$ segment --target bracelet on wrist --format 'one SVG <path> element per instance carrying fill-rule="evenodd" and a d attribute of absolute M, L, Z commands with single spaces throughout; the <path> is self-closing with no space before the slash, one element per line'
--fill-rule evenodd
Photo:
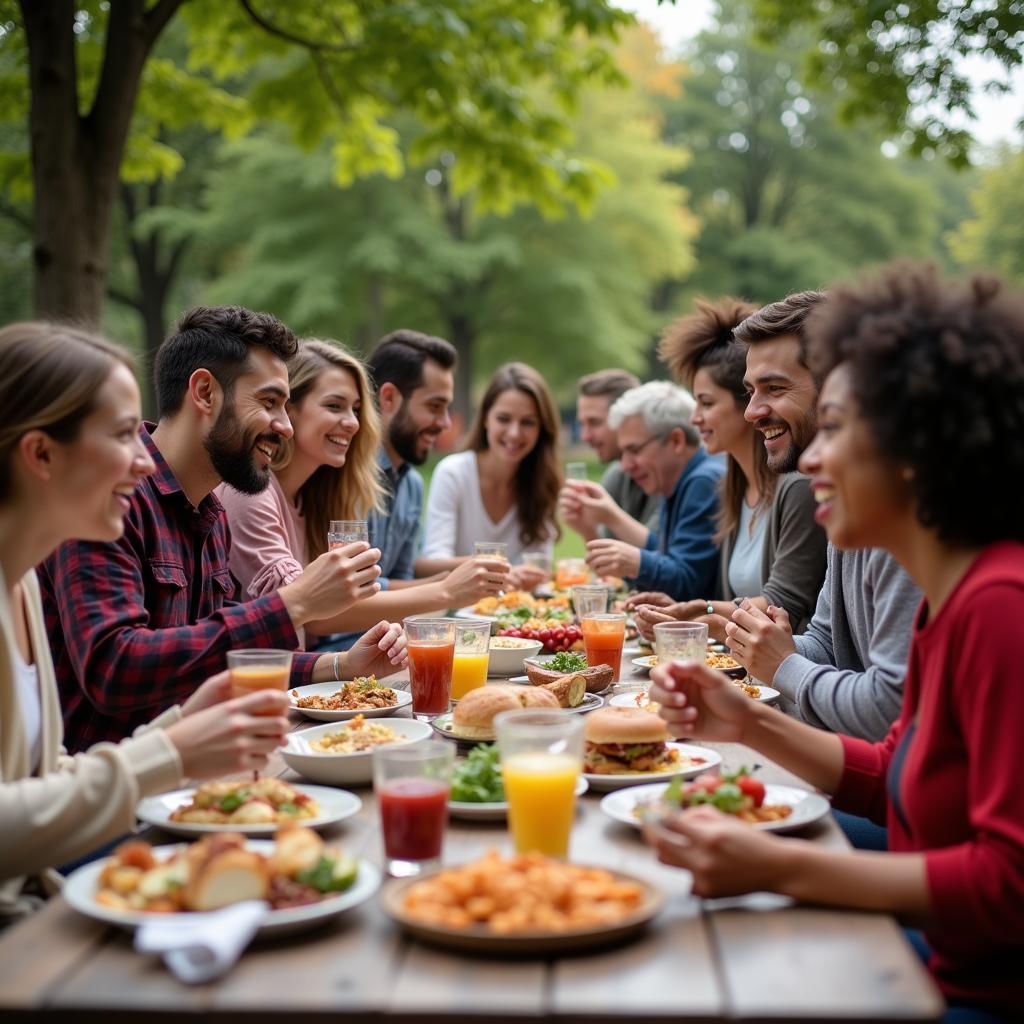
<path fill-rule="evenodd" d="M 341 677 L 339 667 L 339 660 L 340 656 L 338 652 L 335 652 L 333 656 L 333 672 L 335 681 L 340 681 Z"/>

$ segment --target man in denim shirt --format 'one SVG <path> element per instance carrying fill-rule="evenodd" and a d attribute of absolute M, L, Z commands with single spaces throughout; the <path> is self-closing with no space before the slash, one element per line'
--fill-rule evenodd
<path fill-rule="evenodd" d="M 401 599 L 376 597 L 372 600 L 395 618 L 472 603 L 485 595 L 498 593 L 506 581 L 507 565 L 489 559 L 471 558 L 450 573 L 424 579 L 413 579 L 423 501 L 424 483 L 416 468 L 427 460 L 438 437 L 451 426 L 449 408 L 454 396 L 455 349 L 447 340 L 402 328 L 380 339 L 365 363 L 375 384 L 384 433 L 379 460 L 386 491 L 384 509 L 367 517 L 371 543 L 381 550 L 379 583 L 384 591 L 401 592 Z M 318 649 L 346 650 L 359 634 L 352 633 L 320 638 Z"/>

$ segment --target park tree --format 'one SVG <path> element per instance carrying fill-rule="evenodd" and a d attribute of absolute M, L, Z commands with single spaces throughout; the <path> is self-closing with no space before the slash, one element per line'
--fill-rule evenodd
<path fill-rule="evenodd" d="M 1024 284 L 1024 151 L 1004 148 L 997 163 L 983 171 L 969 198 L 972 212 L 950 235 L 949 242 L 952 252 L 963 266 L 973 268 L 983 267 L 996 271 L 1017 283 Z"/>
<path fill-rule="evenodd" d="M 39 314 L 98 322 L 106 293 L 108 240 L 120 185 L 171 177 L 184 159 L 166 133 L 196 122 L 215 132 L 243 131 L 249 118 L 284 123 L 299 146 L 329 142 L 335 179 L 342 184 L 369 173 L 401 174 L 403 154 L 390 118 L 403 110 L 415 115 L 421 130 L 408 151 L 414 161 L 445 146 L 460 157 L 452 188 L 476 192 L 480 206 L 506 212 L 522 201 L 547 206 L 592 202 L 602 177 L 590 164 L 571 155 L 569 124 L 575 99 L 584 82 L 615 76 L 604 42 L 632 18 L 605 0 L 506 0 L 482 5 L 471 0 L 406 0 L 402 3 L 354 3 L 349 0 L 295 0 L 287 5 L 251 0 L 0 0 L 0 119 L 28 124 L 25 175 L 32 188 L 32 260 L 34 309 Z M 186 58 L 180 62 L 158 54 L 157 47 L 171 23 L 182 27 Z M 14 159 L 1 168 L 5 182 L 18 182 Z M 242 97 L 232 91 L 239 81 L 246 88 Z"/>
<path fill-rule="evenodd" d="M 914 152 L 938 152 L 960 167 L 969 163 L 975 88 L 967 72 L 972 60 L 983 59 L 990 73 L 982 88 L 1007 91 L 1011 74 L 1024 59 L 1024 4 L 1017 0 L 879 0 L 840 3 L 833 0 L 755 0 L 754 5 L 761 35 L 777 47 L 798 28 L 814 43 L 805 48 L 804 67 L 811 83 L 826 93 L 838 97 L 838 113 L 845 121 L 869 120 L 889 134 L 906 136 Z"/>

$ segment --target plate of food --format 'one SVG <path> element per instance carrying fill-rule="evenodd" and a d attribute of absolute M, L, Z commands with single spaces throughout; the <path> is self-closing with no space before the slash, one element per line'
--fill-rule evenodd
<path fill-rule="evenodd" d="M 346 682 L 329 682 L 313 684 L 290 690 L 291 708 L 312 719 L 322 721 L 345 721 L 361 715 L 365 718 L 388 716 L 411 703 L 412 697 L 407 691 L 394 689 L 378 682 L 374 676 L 357 678 Z"/>
<path fill-rule="evenodd" d="M 629 692 L 618 693 L 611 697 L 607 698 L 607 705 L 617 707 L 637 707 L 655 712 L 659 711 L 659 705 L 655 702 L 650 700 L 649 693 L 646 687 Z M 781 695 L 779 690 L 745 680 L 731 680 L 745 695 L 757 701 L 771 704 L 778 700 Z"/>
<path fill-rule="evenodd" d="M 415 742 L 430 737 L 430 724 L 413 719 L 399 718 L 369 720 L 357 715 L 351 721 L 318 726 L 289 734 L 287 743 L 281 750 L 282 757 L 293 770 L 314 781 L 332 785 L 369 783 L 372 777 L 372 751 L 376 746 Z"/>
<path fill-rule="evenodd" d="M 664 900 L 660 892 L 644 879 L 606 868 L 575 864 L 534 853 L 505 857 L 493 851 L 482 858 L 460 866 L 392 883 L 382 892 L 381 903 L 385 911 L 409 933 L 425 942 L 461 951 L 540 956 L 607 944 L 639 932 L 661 910 Z M 533 904 L 525 907 L 517 894 L 528 884 L 537 897 Z"/>
<path fill-rule="evenodd" d="M 251 781 L 217 781 L 203 784 L 196 788 L 182 789 L 145 798 L 139 803 L 136 813 L 140 820 L 176 835 L 193 836 L 216 832 L 240 832 L 247 835 L 272 835 L 285 822 L 295 822 L 309 828 L 318 828 L 337 823 L 357 813 L 363 804 L 359 797 L 344 790 L 317 786 L 295 785 L 270 776 Z"/>
<path fill-rule="evenodd" d="M 823 795 L 800 787 L 764 783 L 750 775 L 745 768 L 733 773 L 708 773 L 688 783 L 676 782 L 638 787 L 610 793 L 601 800 L 601 808 L 609 817 L 635 828 L 643 827 L 645 810 L 650 810 L 656 816 L 681 807 L 709 805 L 732 815 L 760 830 L 776 832 L 792 831 L 816 822 L 830 812 L 831 804 Z"/>
<path fill-rule="evenodd" d="M 689 778 L 719 764 L 722 758 L 716 751 L 703 747 L 669 741 L 666 723 L 657 715 L 643 709 L 608 706 L 588 716 L 585 723 L 584 776 L 593 790 L 602 791 L 637 785 L 678 775 Z"/>
<path fill-rule="evenodd" d="M 451 816 L 467 820 L 501 820 L 506 816 L 508 807 L 504 791 L 498 750 L 494 744 L 477 744 L 465 758 L 457 762 L 454 769 L 450 796 L 448 805 Z M 577 780 L 575 793 L 578 797 L 587 791 L 589 785 L 581 775 Z"/>
<path fill-rule="evenodd" d="M 88 863 L 67 876 L 61 893 L 78 913 L 129 930 L 151 920 L 154 913 L 184 920 L 197 913 L 210 912 L 249 899 L 265 899 L 270 906 L 258 929 L 262 933 L 282 933 L 310 927 L 369 900 L 380 886 L 380 870 L 367 860 L 356 860 L 335 847 L 328 847 L 316 833 L 300 826 L 283 829 L 274 840 L 248 840 L 237 834 L 217 834 L 204 837 L 195 843 L 155 848 L 140 840 L 131 840 L 116 849 L 113 856 Z"/>

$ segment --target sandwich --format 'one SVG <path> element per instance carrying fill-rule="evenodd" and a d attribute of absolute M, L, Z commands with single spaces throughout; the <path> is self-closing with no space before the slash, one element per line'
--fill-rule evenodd
<path fill-rule="evenodd" d="M 667 747 L 668 732 L 664 721 L 657 715 L 639 708 L 617 707 L 604 707 L 587 716 L 585 726 L 585 747 L 583 772 L 591 774 L 618 774 L 660 772 L 675 768 L 679 760 L 678 750 Z"/>
<path fill-rule="evenodd" d="M 555 695 L 545 690 L 513 685 L 487 685 L 470 691 L 457 704 L 452 716 L 452 733 L 460 738 L 490 740 L 494 738 L 493 718 L 501 711 L 518 710 L 525 707 L 558 708 L 560 703 Z"/>

